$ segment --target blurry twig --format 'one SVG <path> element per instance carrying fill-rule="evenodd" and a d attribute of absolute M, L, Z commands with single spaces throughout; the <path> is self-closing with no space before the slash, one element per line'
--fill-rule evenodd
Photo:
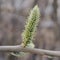
<path fill-rule="evenodd" d="M 29 52 L 34 54 L 38 54 L 41 55 L 39 54 L 44 55 L 49 55 L 56 56 L 60 56 L 60 51 L 54 51 L 41 49 L 33 48 L 23 48 L 19 45 L 15 45 L 17 46 L 0 46 L 0 52 L 12 52 L 16 51 L 21 52 L 19 51 L 25 52 Z"/>

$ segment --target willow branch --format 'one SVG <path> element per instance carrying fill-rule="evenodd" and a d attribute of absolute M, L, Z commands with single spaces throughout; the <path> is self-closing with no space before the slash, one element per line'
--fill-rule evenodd
<path fill-rule="evenodd" d="M 34 54 L 45 55 L 46 53 L 46 55 L 59 56 L 60 58 L 60 51 L 54 51 L 41 49 L 33 48 L 23 48 L 19 45 L 15 46 L 0 46 L 0 52 L 12 52 L 16 51 L 21 52 L 19 51 L 24 52 L 29 52 Z"/>

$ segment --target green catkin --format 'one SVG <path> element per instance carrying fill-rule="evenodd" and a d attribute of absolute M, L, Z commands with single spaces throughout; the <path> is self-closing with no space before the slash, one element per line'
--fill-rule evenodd
<path fill-rule="evenodd" d="M 31 43 L 34 38 L 36 30 L 39 20 L 40 14 L 38 6 L 36 5 L 32 10 L 29 17 L 28 16 L 28 21 L 26 23 L 25 29 L 23 33 L 22 32 L 22 36 L 23 42 L 21 42 L 25 45 L 23 46 L 27 46 L 30 42 Z"/>
<path fill-rule="evenodd" d="M 22 38 L 23 40 L 21 46 L 23 47 L 27 47 L 34 48 L 33 40 L 35 35 L 36 30 L 39 20 L 40 14 L 38 6 L 36 5 L 31 11 L 30 16 L 29 16 L 25 26 L 25 29 L 22 34 Z M 24 55 L 26 54 L 23 52 L 19 52 L 15 53 L 13 53 L 11 54 L 18 57 Z"/>

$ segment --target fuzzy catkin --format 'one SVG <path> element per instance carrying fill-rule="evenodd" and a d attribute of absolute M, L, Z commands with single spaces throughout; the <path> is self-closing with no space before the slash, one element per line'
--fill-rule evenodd
<path fill-rule="evenodd" d="M 22 36 L 23 42 L 22 42 L 24 46 L 26 46 L 30 43 L 31 43 L 34 38 L 36 30 L 39 20 L 40 14 L 38 6 L 36 5 L 31 11 L 30 16 L 29 16 L 25 26 L 25 29 L 23 33 L 22 32 Z"/>

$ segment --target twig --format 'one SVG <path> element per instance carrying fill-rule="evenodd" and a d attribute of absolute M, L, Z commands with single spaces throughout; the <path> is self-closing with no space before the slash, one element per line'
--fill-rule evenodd
<path fill-rule="evenodd" d="M 21 52 L 19 51 L 25 52 L 29 52 L 35 54 L 37 54 L 42 55 L 40 54 L 44 55 L 46 54 L 46 55 L 59 56 L 60 58 L 60 51 L 54 51 L 41 49 L 33 48 L 23 48 L 19 45 L 15 46 L 0 46 L 0 52 L 11 52 L 16 51 Z"/>

